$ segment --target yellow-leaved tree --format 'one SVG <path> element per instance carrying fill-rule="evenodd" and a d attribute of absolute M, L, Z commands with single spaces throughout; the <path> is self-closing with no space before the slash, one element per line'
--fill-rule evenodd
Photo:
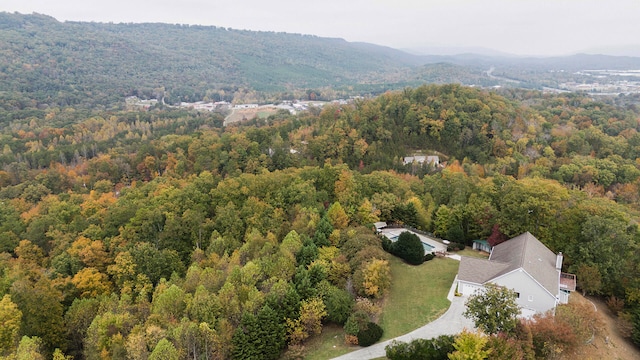
<path fill-rule="evenodd" d="M 296 320 L 286 319 L 289 337 L 292 344 L 300 344 L 309 337 L 320 333 L 322 329 L 322 319 L 327 315 L 326 308 L 321 298 L 311 298 L 301 303 L 300 308 L 300 315 Z"/>
<path fill-rule="evenodd" d="M 0 354 L 12 352 L 15 348 L 17 344 L 20 325 L 22 317 L 22 313 L 18 308 L 16 304 L 11 301 L 11 295 L 5 294 L 0 302 Z"/>
<path fill-rule="evenodd" d="M 375 298 L 381 297 L 391 284 L 391 276 L 389 262 L 385 260 L 374 258 L 364 265 L 360 275 L 356 271 L 357 277 L 354 273 L 354 280 L 361 283 L 360 292 L 367 296 Z"/>

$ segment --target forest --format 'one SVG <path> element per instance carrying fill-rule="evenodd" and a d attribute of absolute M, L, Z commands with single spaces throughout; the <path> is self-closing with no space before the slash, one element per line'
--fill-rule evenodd
<path fill-rule="evenodd" d="M 564 252 L 565 271 L 577 274 L 581 291 L 608 299 L 618 310 L 619 322 L 631 339 L 640 345 L 639 191 L 640 181 L 640 114 L 632 97 L 594 99 L 576 94 L 551 95 L 527 90 L 491 91 L 457 85 L 428 85 L 391 92 L 345 105 L 329 105 L 296 115 L 283 111 L 264 120 L 254 120 L 223 128 L 221 114 L 158 107 L 145 112 L 92 110 L 68 106 L 5 111 L 0 131 L 0 317 L 5 325 L 0 330 L 0 355 L 86 359 L 111 358 L 152 359 L 164 353 L 192 359 L 278 358 L 284 353 L 296 353 L 327 324 L 345 325 L 346 330 L 372 321 L 381 310 L 391 277 L 388 254 L 371 227 L 377 221 L 408 225 L 454 242 L 470 244 L 473 239 L 508 238 L 529 231 L 555 252 Z M 403 156 L 438 153 L 444 167 L 403 163 Z"/>

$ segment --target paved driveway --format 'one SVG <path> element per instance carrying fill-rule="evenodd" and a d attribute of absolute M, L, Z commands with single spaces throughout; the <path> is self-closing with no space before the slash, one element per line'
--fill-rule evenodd
<path fill-rule="evenodd" d="M 408 342 L 419 338 L 428 339 L 443 335 L 454 334 L 458 334 L 465 328 L 470 330 L 474 329 L 473 322 L 462 315 L 465 309 L 464 303 L 466 298 L 453 296 L 454 285 L 453 285 L 448 297 L 451 302 L 449 309 L 440 317 L 432 322 L 407 334 L 374 345 L 334 358 L 334 360 L 353 360 L 372 359 L 386 356 L 385 347 L 394 340 L 404 342 Z M 453 284 L 457 283 L 455 279 Z"/>

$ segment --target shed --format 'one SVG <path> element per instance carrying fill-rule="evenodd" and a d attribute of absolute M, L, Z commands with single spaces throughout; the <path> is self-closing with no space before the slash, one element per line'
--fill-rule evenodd
<path fill-rule="evenodd" d="M 473 243 L 472 248 L 475 250 L 484 251 L 490 254 L 492 246 L 489 244 L 487 240 L 474 240 Z"/>
<path fill-rule="evenodd" d="M 385 222 L 375 222 L 374 225 L 376 229 L 376 232 L 379 233 L 382 231 L 380 230 L 387 227 L 387 223 Z"/>

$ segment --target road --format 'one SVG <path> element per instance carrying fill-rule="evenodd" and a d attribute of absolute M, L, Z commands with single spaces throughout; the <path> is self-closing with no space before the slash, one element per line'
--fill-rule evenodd
<path fill-rule="evenodd" d="M 488 71 L 486 71 L 487 76 L 491 78 L 492 79 L 499 80 L 512 83 L 520 83 L 520 81 L 503 77 L 501 77 L 493 75 L 493 71 L 495 70 L 495 67 L 492 66 Z"/>

